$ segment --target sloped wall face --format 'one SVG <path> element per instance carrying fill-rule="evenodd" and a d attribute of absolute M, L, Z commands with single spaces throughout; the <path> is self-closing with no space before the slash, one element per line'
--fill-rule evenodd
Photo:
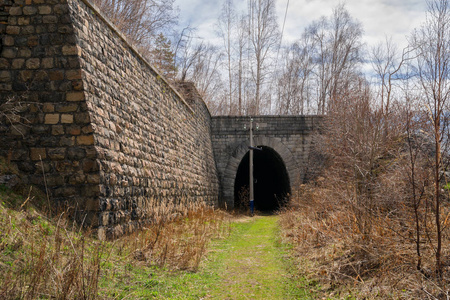
<path fill-rule="evenodd" d="M 202 100 L 195 96 L 195 90 L 192 90 L 186 102 L 135 52 L 130 48 L 112 27 L 108 26 L 98 13 L 92 9 L 83 1 L 69 0 L 70 11 L 78 43 L 81 49 L 80 61 L 87 104 L 90 112 L 100 172 L 100 191 L 99 236 L 104 237 L 113 237 L 128 233 L 149 221 L 148 217 L 151 212 L 147 210 L 149 201 L 178 201 L 182 199 L 194 201 L 205 201 L 211 204 L 218 204 L 218 183 L 210 136 L 210 116 Z"/>
<path fill-rule="evenodd" d="M 190 92 L 188 97 L 182 97 L 129 46 L 119 32 L 104 19 L 89 2 L 74 0 L 17 0 L 9 6 L 1 6 L 9 21 L 1 28 L 3 34 L 0 67 L 1 104 L 11 97 L 25 97 L 31 105 L 26 104 L 20 120 L 13 120 L 14 126 L 3 116 L 0 129 L 2 153 L 10 156 L 28 176 L 30 182 L 43 187 L 42 162 L 53 201 L 65 202 L 77 207 L 86 223 L 96 228 L 100 238 L 113 238 L 130 232 L 151 221 L 147 208 L 150 201 L 203 201 L 218 205 L 218 183 L 210 136 L 210 115 L 203 102 L 189 84 L 183 87 Z"/>

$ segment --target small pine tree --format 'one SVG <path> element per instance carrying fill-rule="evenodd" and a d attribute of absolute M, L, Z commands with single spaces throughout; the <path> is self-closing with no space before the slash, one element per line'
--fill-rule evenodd
<path fill-rule="evenodd" d="M 150 51 L 150 59 L 153 64 L 164 76 L 170 80 L 172 80 L 175 78 L 177 71 L 174 58 L 175 57 L 174 53 L 171 48 L 171 42 L 161 33 L 157 35 L 154 45 Z"/>

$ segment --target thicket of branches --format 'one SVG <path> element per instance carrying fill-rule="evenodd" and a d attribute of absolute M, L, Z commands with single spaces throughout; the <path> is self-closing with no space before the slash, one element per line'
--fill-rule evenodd
<path fill-rule="evenodd" d="M 315 181 L 301 187 L 293 202 L 298 209 L 292 210 L 283 217 L 284 226 L 292 240 L 296 242 L 298 252 L 314 254 L 321 273 L 333 285 L 339 282 L 359 283 L 367 288 L 361 290 L 361 297 L 381 296 L 386 297 L 449 299 L 450 235 L 449 229 L 450 205 L 449 165 L 450 59 L 450 3 L 446 0 L 434 0 L 429 2 L 426 22 L 410 35 L 408 48 L 399 51 L 390 39 L 371 49 L 370 56 L 376 78 L 374 85 L 361 75 L 350 71 L 341 82 L 338 77 L 337 89 L 331 88 L 324 105 L 328 123 L 317 145 L 318 151 L 326 154 L 326 161 L 320 177 Z"/>

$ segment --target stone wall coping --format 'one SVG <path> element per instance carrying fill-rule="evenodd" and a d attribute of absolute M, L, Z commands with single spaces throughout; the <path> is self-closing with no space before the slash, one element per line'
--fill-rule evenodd
<path fill-rule="evenodd" d="M 136 48 L 130 40 L 105 16 L 97 6 L 89 0 L 80 0 L 84 3 L 91 9 L 92 9 L 99 18 L 104 22 L 105 22 L 108 27 L 121 38 L 130 49 L 133 52 L 152 70 L 165 82 L 174 93 L 178 96 L 181 101 L 189 110 L 192 114 L 196 114 L 194 111 L 184 98 L 162 74 L 145 58 L 141 54 Z"/>
<path fill-rule="evenodd" d="M 233 119 L 240 118 L 238 119 L 251 118 L 255 118 L 253 119 L 260 118 L 265 118 L 272 119 L 270 118 L 277 119 L 286 119 L 293 118 L 291 119 L 298 118 L 325 118 L 325 115 L 257 115 L 253 116 L 247 115 L 249 116 L 241 115 L 243 116 L 233 115 L 218 115 L 211 118 L 216 119 L 222 119 L 220 118 L 227 119 Z"/>

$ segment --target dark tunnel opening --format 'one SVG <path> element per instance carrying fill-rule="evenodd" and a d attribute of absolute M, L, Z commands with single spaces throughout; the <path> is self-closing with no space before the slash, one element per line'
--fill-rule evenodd
<path fill-rule="evenodd" d="M 254 200 L 256 210 L 264 212 L 273 212 L 277 210 L 285 204 L 288 195 L 291 192 L 289 178 L 284 162 L 278 153 L 270 147 L 262 146 L 258 146 L 262 148 L 262 151 L 254 151 Z M 249 200 L 249 151 L 240 162 L 237 172 L 234 187 L 234 199 L 235 207 L 240 208 L 246 208 Z"/>

